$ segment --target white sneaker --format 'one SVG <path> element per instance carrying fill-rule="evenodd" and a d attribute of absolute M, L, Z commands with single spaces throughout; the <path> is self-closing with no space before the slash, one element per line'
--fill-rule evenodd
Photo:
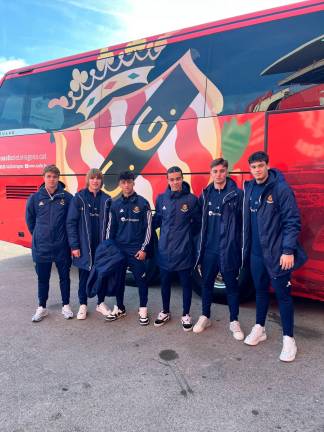
<path fill-rule="evenodd" d="M 71 311 L 70 305 L 64 305 L 62 308 L 62 312 L 61 312 L 65 319 L 72 319 L 74 315 L 72 309 Z"/>
<path fill-rule="evenodd" d="M 182 326 L 184 331 L 188 332 L 192 330 L 193 326 L 192 321 L 192 319 L 190 315 L 186 314 L 185 316 L 182 316 L 181 321 Z"/>
<path fill-rule="evenodd" d="M 284 362 L 290 362 L 294 361 L 297 353 L 297 346 L 294 338 L 289 336 L 283 336 L 283 347 L 279 359 Z"/>
<path fill-rule="evenodd" d="M 104 302 L 100 303 L 100 304 L 96 306 L 96 311 L 100 313 L 104 316 L 106 317 L 107 316 L 111 313 L 111 310 L 109 309 L 108 308 Z"/>
<path fill-rule="evenodd" d="M 244 339 L 244 334 L 240 326 L 240 323 L 237 321 L 234 321 L 230 322 L 230 330 L 233 334 L 233 336 L 235 339 L 240 341 Z"/>
<path fill-rule="evenodd" d="M 45 317 L 49 314 L 48 313 L 47 309 L 42 307 L 43 306 L 39 306 L 36 310 L 36 311 L 32 318 L 32 322 L 40 322 Z"/>
<path fill-rule="evenodd" d="M 200 316 L 196 324 L 194 325 L 193 330 L 194 333 L 200 333 L 204 331 L 207 328 L 211 326 L 211 320 L 205 316 L 203 315 L 201 316 Z"/>
<path fill-rule="evenodd" d="M 266 340 L 267 338 L 266 331 L 265 333 L 265 328 L 258 324 L 257 324 L 253 326 L 253 327 L 250 334 L 245 338 L 244 343 L 248 345 L 254 346 L 261 342 Z"/>
<path fill-rule="evenodd" d="M 87 305 L 82 304 L 81 306 L 80 304 L 79 310 L 77 315 L 77 319 L 79 320 L 83 320 L 87 318 Z"/>
<path fill-rule="evenodd" d="M 139 324 L 144 326 L 149 324 L 148 310 L 147 307 L 140 307 L 139 310 L 138 315 L 139 313 Z"/>

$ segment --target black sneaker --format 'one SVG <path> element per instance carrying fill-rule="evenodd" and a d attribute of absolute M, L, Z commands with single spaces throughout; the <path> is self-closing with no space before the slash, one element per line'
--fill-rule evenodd
<path fill-rule="evenodd" d="M 162 311 L 160 312 L 159 312 L 158 316 L 154 323 L 155 328 L 156 327 L 159 327 L 163 325 L 168 321 L 169 321 L 171 317 L 170 313 L 165 313 Z"/>
<path fill-rule="evenodd" d="M 106 316 L 105 317 L 104 319 L 108 321 L 114 321 L 118 319 L 126 316 L 126 310 L 121 310 L 115 305 L 113 310 Z"/>

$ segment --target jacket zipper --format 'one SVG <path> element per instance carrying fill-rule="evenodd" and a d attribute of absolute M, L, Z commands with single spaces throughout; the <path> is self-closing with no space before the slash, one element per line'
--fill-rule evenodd
<path fill-rule="evenodd" d="M 244 237 L 245 219 L 245 204 L 246 192 L 245 185 L 246 181 L 244 181 L 243 188 L 243 198 L 242 221 L 242 249 L 241 266 L 241 271 L 243 267 L 244 247 L 244 241 L 245 235 Z"/>
<path fill-rule="evenodd" d="M 89 233 L 88 226 L 86 218 L 86 208 L 85 203 L 81 196 L 79 194 L 79 197 L 83 204 L 84 208 L 84 215 L 86 228 L 88 240 L 89 248 L 90 263 L 89 267 L 89 271 L 91 270 L 92 266 L 92 257 L 91 246 Z"/>
<path fill-rule="evenodd" d="M 225 200 L 230 194 L 235 194 L 235 197 L 237 195 L 236 191 L 232 191 L 228 193 L 224 196 L 222 203 L 223 206 L 225 202 Z"/>
<path fill-rule="evenodd" d="M 102 237 L 101 241 L 103 241 L 105 239 L 104 232 L 105 231 L 104 226 L 105 228 L 106 212 L 105 212 L 107 205 L 108 200 L 109 202 L 109 198 L 107 198 L 104 205 L 104 217 L 102 231 Z"/>
<path fill-rule="evenodd" d="M 202 224 L 200 237 L 200 241 L 198 254 L 196 262 L 194 268 L 197 266 L 199 261 L 202 247 L 202 239 L 204 227 L 204 219 L 205 201 L 205 194 L 204 191 L 202 195 L 203 197 L 203 205 L 202 220 Z"/>

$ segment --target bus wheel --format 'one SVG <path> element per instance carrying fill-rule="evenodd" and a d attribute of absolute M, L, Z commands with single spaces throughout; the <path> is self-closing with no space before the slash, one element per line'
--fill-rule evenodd
<path fill-rule="evenodd" d="M 251 276 L 249 269 L 243 268 L 240 272 L 239 278 L 238 280 L 240 292 L 240 304 L 250 300 L 254 298 L 255 292 Z M 227 304 L 226 290 L 226 286 L 224 282 L 220 273 L 219 272 L 214 282 L 213 297 L 213 302 L 221 304 Z M 202 280 L 200 268 L 197 268 L 194 273 L 194 289 L 197 294 L 201 296 L 202 284 Z"/>

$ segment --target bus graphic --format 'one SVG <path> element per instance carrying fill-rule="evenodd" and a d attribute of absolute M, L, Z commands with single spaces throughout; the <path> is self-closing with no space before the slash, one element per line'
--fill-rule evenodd
<path fill-rule="evenodd" d="M 324 112 L 323 108 L 324 92 L 324 1 L 310 1 L 198 26 L 48 62 L 8 72 L 0 83 L 0 239 L 28 246 L 31 241 L 24 222 L 25 199 L 42 183 L 41 171 L 45 165 L 56 162 L 62 173 L 62 179 L 72 193 L 83 187 L 85 174 L 92 167 L 100 168 L 104 173 L 104 190 L 114 198 L 120 194 L 116 177 L 121 170 L 132 170 L 136 177 L 136 190 L 148 200 L 153 207 L 157 195 L 166 188 L 165 170 L 174 164 L 180 166 L 193 192 L 198 196 L 209 181 L 209 164 L 212 159 L 221 156 L 229 160 L 231 174 L 240 186 L 249 176 L 247 158 L 253 151 L 266 150 L 270 156 L 270 164 L 281 169 L 294 190 L 301 210 L 303 226 L 301 240 L 309 256 L 307 264 L 294 275 L 294 294 L 324 300 Z"/>

